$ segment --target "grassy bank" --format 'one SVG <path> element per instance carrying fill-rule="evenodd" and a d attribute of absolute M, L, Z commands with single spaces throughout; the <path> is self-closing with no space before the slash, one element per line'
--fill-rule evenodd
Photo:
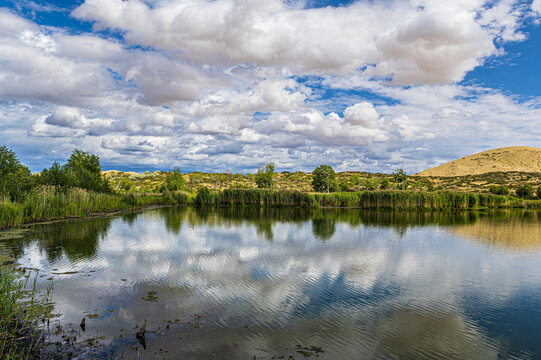
<path fill-rule="evenodd" d="M 287 206 L 310 207 L 349 207 L 367 209 L 401 209 L 406 210 L 427 209 L 434 210 L 457 209 L 502 208 L 525 207 L 524 201 L 515 197 L 486 194 L 476 194 L 457 192 L 424 192 L 402 191 L 377 191 L 334 193 L 310 193 L 282 190 L 257 190 L 228 189 L 221 191 L 199 191 L 196 200 L 197 204 L 211 206 Z"/>
<path fill-rule="evenodd" d="M 537 206 L 539 204 L 513 197 L 488 194 L 476 194 L 460 192 L 437 192 L 401 191 L 397 190 L 331 193 L 313 193 L 285 190 L 229 189 L 214 191 L 203 188 L 195 196 L 184 192 L 169 192 L 159 195 L 129 194 L 101 194 L 75 188 L 64 192 L 49 186 L 34 189 L 20 204 L 5 199 L 0 201 L 0 228 L 14 227 L 25 223 L 55 219 L 87 216 L 91 214 L 133 210 L 153 205 L 175 205 L 188 204 L 212 206 L 323 207 L 346 207 L 368 209 L 391 209 L 412 210 L 425 209 L 430 210 L 496 208 L 529 207 Z"/>
<path fill-rule="evenodd" d="M 52 306 L 49 302 L 52 288 L 52 284 L 43 294 L 37 291 L 35 280 L 32 282 L 28 273 L 24 278 L 14 272 L 4 269 L 0 269 L 0 359 L 23 359 L 36 358 L 39 353 L 40 347 L 43 343 L 43 335 L 39 328 L 39 324 L 49 318 Z"/>
<path fill-rule="evenodd" d="M 76 188 L 63 191 L 50 186 L 37 187 L 29 193 L 22 202 L 12 202 L 6 199 L 0 200 L 0 228 L 14 227 L 26 223 L 47 220 L 74 217 L 82 217 L 94 213 L 103 213 L 135 209 L 153 205 L 173 205 L 186 204 L 191 202 L 190 196 L 184 192 L 167 193 L 160 195 L 148 195 L 126 194 L 121 195 L 97 193 Z"/>

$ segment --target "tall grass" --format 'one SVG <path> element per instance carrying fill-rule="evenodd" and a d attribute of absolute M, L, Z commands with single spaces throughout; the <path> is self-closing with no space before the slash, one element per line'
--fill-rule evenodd
<path fill-rule="evenodd" d="M 80 217 L 93 213 L 107 212 L 136 209 L 151 205 L 164 205 L 195 204 L 207 206 L 227 206 L 312 207 L 346 207 L 370 209 L 430 209 L 434 210 L 523 207 L 534 206 L 518 198 L 491 194 L 477 194 L 457 192 L 379 191 L 328 193 L 310 193 L 286 190 L 242 189 L 228 189 L 221 191 L 213 191 L 201 187 L 196 196 L 181 191 L 165 193 L 161 195 L 149 195 L 129 193 L 121 195 L 103 194 L 75 188 L 65 191 L 49 186 L 42 186 L 31 191 L 21 203 L 13 203 L 7 199 L 0 199 L 0 228 L 16 226 L 26 222 L 73 217 Z"/>
<path fill-rule="evenodd" d="M 49 303 L 52 289 L 52 285 L 43 292 L 38 292 L 36 284 L 37 274 L 31 284 L 29 284 L 30 279 L 29 273 L 23 278 L 11 271 L 0 269 L 0 359 L 24 359 L 35 358 L 39 351 L 39 345 L 43 342 L 42 333 L 39 329 L 39 321 L 45 321 L 50 315 L 52 304 Z M 27 291 L 29 285 L 33 287 Z"/>
<path fill-rule="evenodd" d="M 168 192 L 162 195 L 137 195 L 132 193 L 120 195 L 97 193 L 77 188 L 72 188 L 66 191 L 62 191 L 52 186 L 42 186 L 34 189 L 27 194 L 23 202 L 16 203 L 3 198 L 0 202 L 0 228 L 17 226 L 27 222 L 72 217 L 81 217 L 92 213 L 109 212 L 125 210 L 131 210 L 151 205 L 171 205 L 186 204 L 192 201 L 188 194 L 181 192 Z"/>
<path fill-rule="evenodd" d="M 204 189 L 198 192 L 196 203 L 201 205 L 220 206 L 286 206 L 309 207 L 347 207 L 371 209 L 432 209 L 436 210 L 455 209 L 499 208 L 508 207 L 524 207 L 524 202 L 520 199 L 508 196 L 502 196 L 490 194 L 477 194 L 458 192 L 425 192 L 403 191 L 377 191 L 334 193 L 310 193 L 282 190 L 229 189 L 221 191 L 212 191 Z"/>
<path fill-rule="evenodd" d="M 273 206 L 277 207 L 292 206 L 308 207 L 317 205 L 313 196 L 307 193 L 294 191 L 282 190 L 267 190 L 245 189 L 228 189 L 221 191 L 212 191 L 206 189 L 198 191 L 196 199 L 196 203 L 200 205 L 218 205 L 241 206 Z"/>

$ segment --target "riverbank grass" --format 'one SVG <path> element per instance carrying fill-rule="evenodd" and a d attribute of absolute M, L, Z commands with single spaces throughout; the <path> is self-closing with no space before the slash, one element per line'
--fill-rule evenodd
<path fill-rule="evenodd" d="M 14 360 L 35 358 L 43 341 L 43 333 L 39 328 L 39 322 L 44 323 L 50 316 L 53 306 L 50 302 L 52 284 L 43 292 L 38 291 L 36 284 L 37 276 L 32 281 L 30 273 L 23 276 L 13 271 L 0 268 L 0 359 L 7 359 Z"/>

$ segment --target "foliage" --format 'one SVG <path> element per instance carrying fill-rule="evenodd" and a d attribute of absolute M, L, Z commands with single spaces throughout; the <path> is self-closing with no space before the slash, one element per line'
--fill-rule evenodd
<path fill-rule="evenodd" d="M 393 172 L 393 182 L 399 185 L 402 190 L 404 190 L 406 185 L 407 177 L 407 176 L 406 172 L 402 169 L 397 169 L 397 170 Z"/>
<path fill-rule="evenodd" d="M 43 169 L 37 180 L 37 185 L 47 185 L 61 188 L 65 191 L 70 188 L 79 188 L 97 192 L 110 193 L 111 191 L 108 181 L 103 178 L 100 161 L 98 156 L 78 149 L 74 149 L 67 162 L 62 167 L 58 162 L 54 162 L 49 169 Z"/>
<path fill-rule="evenodd" d="M 340 182 L 338 187 L 341 192 L 346 192 L 350 191 L 350 188 L 346 181 L 342 181 Z"/>
<path fill-rule="evenodd" d="M 13 200 L 21 200 L 26 192 L 30 190 L 34 184 L 34 180 L 29 169 L 21 164 L 13 151 L 9 149 L 4 145 L 0 147 L 0 196 L 6 196 Z"/>
<path fill-rule="evenodd" d="M 0 201 L 0 228 L 16 226 L 25 223 L 43 220 L 85 216 L 92 213 L 97 213 L 136 209 L 151 205 L 174 205 L 191 203 L 191 199 L 188 194 L 181 192 L 167 192 L 161 196 L 149 195 L 138 195 L 131 193 L 120 195 L 98 193 L 77 188 L 71 188 L 64 191 L 59 188 L 51 186 L 41 186 L 34 189 L 25 197 L 24 202 L 17 203 L 6 200 Z"/>
<path fill-rule="evenodd" d="M 383 179 L 380 184 L 380 189 L 383 190 L 389 189 L 391 186 L 391 182 L 387 179 Z"/>
<path fill-rule="evenodd" d="M 101 176 L 101 164 L 98 156 L 78 149 L 74 149 L 63 169 L 67 178 L 67 183 L 69 187 L 74 187 L 99 192 L 107 193 L 111 192 L 109 185 Z"/>
<path fill-rule="evenodd" d="M 51 298 L 52 284 L 42 292 L 38 291 L 36 284 L 37 276 L 30 283 L 30 272 L 23 278 L 11 271 L 0 269 L 0 359 L 20 359 L 37 358 L 39 347 L 43 342 L 43 334 L 39 329 L 39 322 L 44 323 L 51 315 L 52 306 L 50 302 Z"/>
<path fill-rule="evenodd" d="M 212 191 L 202 189 L 198 191 L 196 203 L 202 205 L 233 206 L 275 206 L 282 207 L 287 206 L 310 207 L 351 207 L 371 209 L 405 209 L 414 210 L 423 209 L 436 210 L 517 207 L 524 207 L 522 200 L 512 197 L 487 194 L 476 194 L 457 192 L 427 192 L 405 191 L 376 191 L 356 192 L 322 193 L 309 194 L 302 192 L 281 190 L 229 189 L 222 191 Z"/>
<path fill-rule="evenodd" d="M 259 169 L 256 175 L 255 176 L 255 181 L 257 185 L 258 188 L 268 188 L 272 189 L 274 184 L 273 178 L 274 172 L 274 164 L 271 162 L 266 165 L 263 169 Z"/>
<path fill-rule="evenodd" d="M 508 195 L 509 193 L 509 189 L 507 186 L 501 185 L 494 185 L 489 187 L 489 191 L 494 194 L 499 195 Z"/>
<path fill-rule="evenodd" d="M 184 187 L 184 179 L 180 169 L 176 168 L 172 171 L 167 173 L 164 186 L 166 190 L 173 191 L 178 191 L 183 189 Z"/>
<path fill-rule="evenodd" d="M 538 186 L 536 190 L 536 194 L 538 199 L 541 199 L 541 185 L 539 186 Z"/>
<path fill-rule="evenodd" d="M 533 197 L 534 189 L 532 185 L 530 184 L 523 184 L 516 188 L 516 194 L 518 197 L 525 198 L 529 198 Z"/>
<path fill-rule="evenodd" d="M 49 169 L 43 169 L 38 179 L 38 184 L 43 185 L 50 185 L 59 187 L 63 188 L 68 186 L 68 179 L 67 175 L 65 171 L 59 163 L 55 161 Z"/>
<path fill-rule="evenodd" d="M 312 182 L 312 186 L 315 192 L 334 192 L 337 186 L 336 183 L 336 175 L 332 167 L 327 165 L 321 165 L 315 169 L 312 173 L 313 177 Z"/>

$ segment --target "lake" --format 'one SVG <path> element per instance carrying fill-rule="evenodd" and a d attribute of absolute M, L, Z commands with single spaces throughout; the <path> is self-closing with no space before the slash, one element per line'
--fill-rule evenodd
<path fill-rule="evenodd" d="M 16 258 L 21 267 L 39 269 L 38 285 L 43 289 L 53 281 L 56 318 L 51 322 L 75 335 L 79 343 L 93 345 L 86 356 L 99 358 L 188 359 L 492 359 L 541 359 L 541 213 L 524 211 L 441 213 L 383 212 L 345 209 L 231 208 L 208 209 L 185 207 L 166 207 L 117 216 L 34 225 L 22 239 L 0 241 L 0 246 Z M 135 334 L 147 319 L 145 341 L 139 341 Z M 79 326 L 85 317 L 85 330 Z"/>

